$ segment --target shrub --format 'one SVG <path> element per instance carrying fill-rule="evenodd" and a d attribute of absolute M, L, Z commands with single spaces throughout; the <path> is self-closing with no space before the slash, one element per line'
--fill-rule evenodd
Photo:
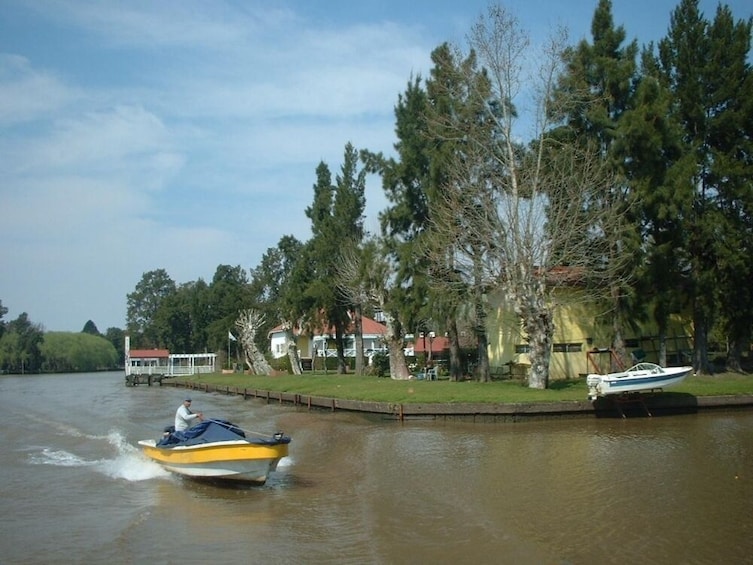
<path fill-rule="evenodd" d="M 269 363 L 273 370 L 282 372 L 293 373 L 289 356 L 285 355 L 279 358 L 274 358 L 268 359 Z"/>
<path fill-rule="evenodd" d="M 389 376 L 390 374 L 389 357 L 387 353 L 382 352 L 378 352 L 373 355 L 372 360 L 372 365 L 374 372 L 378 377 L 382 377 Z"/>

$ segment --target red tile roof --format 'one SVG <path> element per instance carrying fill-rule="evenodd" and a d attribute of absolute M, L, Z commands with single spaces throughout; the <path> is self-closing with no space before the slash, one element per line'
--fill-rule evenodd
<path fill-rule="evenodd" d="M 435 336 L 431 342 L 428 336 L 425 339 L 420 336 L 414 338 L 414 352 L 419 353 L 427 352 L 430 350 L 433 352 L 441 352 L 449 349 L 449 339 L 444 336 Z"/>
<path fill-rule="evenodd" d="M 170 354 L 169 350 L 163 349 L 134 349 L 129 351 L 129 356 L 132 358 L 168 358 Z"/>
<path fill-rule="evenodd" d="M 387 330 L 385 325 L 374 320 L 364 316 L 362 319 L 362 330 L 363 334 L 376 335 L 385 335 Z"/>
<path fill-rule="evenodd" d="M 365 335 L 386 335 L 387 329 L 385 325 L 363 315 L 362 320 L 362 333 Z M 334 326 L 326 330 L 320 329 L 316 330 L 316 335 L 323 335 L 324 333 L 328 333 L 334 336 L 335 332 Z M 268 335 L 278 332 L 283 331 L 284 327 L 283 325 L 278 325 L 270 330 Z M 297 326 L 293 331 L 294 335 L 301 335 L 301 330 Z M 353 333 L 354 329 L 352 326 L 345 331 L 349 333 Z"/>

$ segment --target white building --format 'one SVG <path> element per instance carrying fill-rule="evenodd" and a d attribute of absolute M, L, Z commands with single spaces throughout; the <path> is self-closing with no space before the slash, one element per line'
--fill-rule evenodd
<path fill-rule="evenodd" d="M 331 328 L 324 330 L 315 330 L 313 335 L 305 334 L 298 328 L 294 328 L 293 332 L 299 351 L 299 355 L 302 359 L 320 357 L 336 357 L 335 330 Z M 370 357 L 375 351 L 386 351 L 386 345 L 384 339 L 386 332 L 386 326 L 368 317 L 362 317 L 362 328 L 365 356 Z M 269 331 L 270 350 L 274 358 L 279 358 L 287 355 L 287 340 L 286 331 L 283 326 L 278 326 Z M 344 338 L 345 348 L 345 357 L 355 357 L 355 337 L 352 324 Z"/>

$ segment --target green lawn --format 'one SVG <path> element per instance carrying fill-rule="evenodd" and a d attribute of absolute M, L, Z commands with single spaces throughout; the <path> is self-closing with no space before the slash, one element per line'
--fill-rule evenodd
<path fill-rule="evenodd" d="M 293 393 L 331 398 L 394 403 L 457 403 L 461 402 L 482 403 L 486 402 L 503 403 L 548 402 L 587 399 L 587 388 L 584 379 L 551 382 L 549 390 L 532 390 L 519 381 L 497 380 L 490 383 L 437 381 L 395 381 L 388 378 L 366 377 L 317 373 L 308 373 L 304 375 L 261 376 L 234 374 L 230 375 L 216 374 L 174 378 L 170 381 L 243 389 Z M 712 376 L 690 376 L 681 384 L 667 390 L 699 396 L 734 395 L 753 394 L 753 375 L 742 375 L 725 373 Z"/>

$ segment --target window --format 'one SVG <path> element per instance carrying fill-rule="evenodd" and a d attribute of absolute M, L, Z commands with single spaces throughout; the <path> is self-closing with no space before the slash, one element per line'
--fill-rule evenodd
<path fill-rule="evenodd" d="M 518 354 L 526 354 L 530 352 L 530 346 L 527 344 L 520 344 L 515 346 L 515 353 Z"/>
<path fill-rule="evenodd" d="M 553 352 L 558 353 L 563 353 L 582 352 L 582 343 L 557 343 L 553 345 Z"/>

